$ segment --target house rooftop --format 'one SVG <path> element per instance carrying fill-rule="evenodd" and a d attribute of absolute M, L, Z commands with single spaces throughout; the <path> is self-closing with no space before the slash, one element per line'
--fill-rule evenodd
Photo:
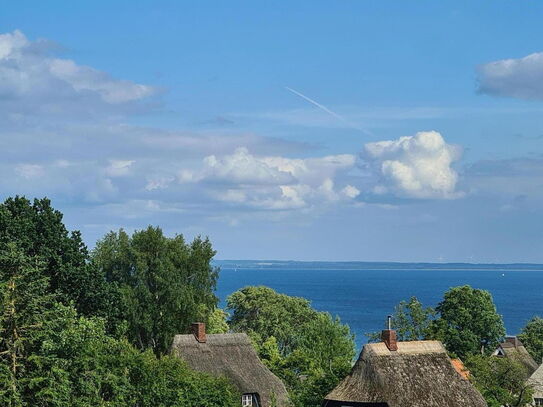
<path fill-rule="evenodd" d="M 377 406 L 400 407 L 410 406 L 425 407 L 483 407 L 487 406 L 482 396 L 454 366 L 441 343 L 437 341 L 412 341 L 410 342 L 396 342 L 397 350 L 392 350 L 383 342 L 365 345 L 358 360 L 349 375 L 331 392 L 326 397 L 323 406 Z"/>
<path fill-rule="evenodd" d="M 507 337 L 504 342 L 499 345 L 493 354 L 496 356 L 505 357 L 519 362 L 525 367 L 526 373 L 526 378 L 530 377 L 534 372 L 538 369 L 539 365 L 531 356 L 522 343 L 517 337 Z"/>
<path fill-rule="evenodd" d="M 270 407 L 274 398 L 278 407 L 288 406 L 288 393 L 282 381 L 269 370 L 260 360 L 248 336 L 244 333 L 220 334 L 206 334 L 196 334 L 176 335 L 171 349 L 171 353 L 185 360 L 192 369 L 219 377 L 225 377 L 231 381 L 242 394 L 259 394 L 261 407 Z"/>

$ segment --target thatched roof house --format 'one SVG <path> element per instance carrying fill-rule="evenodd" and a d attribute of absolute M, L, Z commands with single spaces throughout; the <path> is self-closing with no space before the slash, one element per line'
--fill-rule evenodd
<path fill-rule="evenodd" d="M 543 363 L 531 376 L 528 380 L 528 384 L 533 388 L 533 405 L 538 406 L 543 406 Z"/>
<path fill-rule="evenodd" d="M 459 373 L 460 365 L 453 366 L 442 344 L 437 341 L 424 341 L 396 342 L 396 332 L 385 329 L 382 336 L 383 342 L 365 345 L 350 374 L 331 392 L 326 397 L 322 407 L 468 407 L 486 407 L 487 405 L 480 393 L 474 388 L 468 380 Z"/>
<path fill-rule="evenodd" d="M 517 337 L 512 336 L 510 337 L 506 337 L 505 341 L 498 346 L 493 355 L 501 357 L 505 357 L 520 362 L 525 367 L 526 371 L 526 379 L 528 378 L 538 369 L 539 365 L 534 360 L 528 352 L 522 343 Z"/>
<path fill-rule="evenodd" d="M 243 395 L 240 405 L 256 407 L 270 407 L 274 399 L 277 406 L 282 407 L 288 406 L 288 394 L 282 381 L 269 370 L 260 360 L 247 335 L 243 333 L 229 334 L 206 334 L 204 323 L 193 324 L 193 334 L 183 335 L 175 335 L 173 343 L 171 353 L 185 360 L 192 369 L 216 376 L 223 376 L 230 380 Z"/>

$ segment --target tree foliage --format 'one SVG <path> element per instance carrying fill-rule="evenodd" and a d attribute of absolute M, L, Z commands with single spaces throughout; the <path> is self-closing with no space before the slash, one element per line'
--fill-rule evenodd
<path fill-rule="evenodd" d="M 239 396 L 227 381 L 191 371 L 180 359 L 168 356 L 157 358 L 151 350 L 140 352 L 125 339 L 118 339 L 107 335 L 105 320 L 101 318 L 79 316 L 75 308 L 55 302 L 54 295 L 50 294 L 48 281 L 40 272 L 41 262 L 27 256 L 11 242 L 0 253 L 0 269 L 7 280 L 0 286 L 0 405 L 12 407 L 48 406 L 63 407 L 85 407 L 106 406 L 125 407 L 186 406 L 231 407 L 239 405 Z"/>
<path fill-rule="evenodd" d="M 105 277 L 108 282 L 117 284 L 122 294 L 124 311 L 128 326 L 128 337 L 141 351 L 150 348 L 157 354 L 163 354 L 169 351 L 174 334 L 186 332 L 192 321 L 199 320 L 207 320 L 217 303 L 214 293 L 219 272 L 209 264 L 215 253 L 208 239 L 195 238 L 191 243 L 186 243 L 182 235 L 167 238 L 159 227 L 149 227 L 130 236 L 122 230 L 107 234 L 97 245 L 92 254 L 92 263 Z"/>
<path fill-rule="evenodd" d="M 261 287 L 246 287 L 232 294 L 227 300 L 227 310 L 231 312 L 230 329 L 249 333 L 261 358 L 271 370 L 285 381 L 295 406 L 319 406 L 325 394 L 335 387 L 338 383 L 350 370 L 355 351 L 354 341 L 348 326 L 344 325 L 336 318 L 332 318 L 329 313 L 315 311 L 307 300 L 278 293 L 271 288 Z"/>
<path fill-rule="evenodd" d="M 52 208 L 47 198 L 32 202 L 16 196 L 0 204 L 0 405 L 10 407 L 224 407 L 238 406 L 240 397 L 226 380 L 191 371 L 181 359 L 168 356 L 157 357 L 151 349 L 141 350 L 135 347 L 125 338 L 110 334 L 125 332 L 142 332 L 146 342 L 141 349 L 158 344 L 153 350 L 160 353 L 169 347 L 168 337 L 184 328 L 193 319 L 210 315 L 217 301 L 213 294 L 218 272 L 209 263 L 214 253 L 208 240 L 196 239 L 189 245 L 180 237 L 166 239 L 158 228 L 150 228 L 131 237 L 124 235 L 110 237 L 97 251 L 93 263 L 78 232 L 69 233 L 62 222 L 62 214 Z M 217 329 L 224 329 L 224 314 L 216 313 Z M 126 315 L 132 326 L 122 322 Z"/>
<path fill-rule="evenodd" d="M 527 376 L 526 367 L 518 361 L 503 357 L 488 356 L 479 354 L 471 356 L 466 360 L 466 366 L 470 372 L 470 379 L 481 393 L 487 402 L 489 407 L 522 407 L 528 405 L 532 400 L 532 390 L 525 380 Z"/>
<path fill-rule="evenodd" d="M 0 248 L 0 269 L 3 279 L 0 289 L 0 360 L 2 367 L 0 375 L 0 381 L 3 387 L 0 392 L 6 405 L 20 405 L 22 397 L 21 381 L 29 367 L 29 361 L 33 351 L 32 346 L 42 327 L 44 317 L 51 305 L 52 297 L 48 292 L 48 282 L 41 272 L 42 264 L 38 258 L 34 260 L 25 255 L 21 249 L 14 243 L 10 242 Z"/>
<path fill-rule="evenodd" d="M 430 335 L 430 327 L 431 323 L 437 314 L 434 309 L 430 307 L 424 307 L 420 301 L 415 297 L 411 297 L 409 301 L 402 301 L 395 306 L 394 313 L 392 317 L 392 326 L 396 331 L 398 336 L 398 340 L 403 341 L 411 341 L 428 339 Z M 366 335 L 368 335 L 370 341 L 380 341 L 381 332 L 374 332 Z"/>
<path fill-rule="evenodd" d="M 444 295 L 443 299 L 436 308 L 439 317 L 431 323 L 429 336 L 441 340 L 451 354 L 463 359 L 471 355 L 483 353 L 487 354 L 493 351 L 505 334 L 505 330 L 502 317 L 498 314 L 491 295 L 488 291 L 473 288 L 466 285 L 449 289 Z"/>
<path fill-rule="evenodd" d="M 228 315 L 224 310 L 219 308 L 215 308 L 209 316 L 208 321 L 206 328 L 207 333 L 212 334 L 221 334 L 229 332 L 229 326 L 227 321 Z"/>
<path fill-rule="evenodd" d="M 7 383 L 0 383 L 0 405 L 17 407 L 26 406 L 92 407 L 97 406 L 136 407 L 186 407 L 233 407 L 239 404 L 239 395 L 226 380 L 191 371 L 181 359 L 168 356 L 157 358 L 151 350 L 140 352 L 127 341 L 107 336 L 103 319 L 78 317 L 75 309 L 58 304 L 46 315 L 39 334 L 33 341 L 34 352 L 27 358 L 24 370 L 16 378 L 18 398 L 12 397 Z M 2 362 L 1 366 L 4 371 L 6 365 Z"/>
<path fill-rule="evenodd" d="M 42 263 L 40 271 L 47 280 L 50 287 L 50 291 L 56 295 L 58 299 L 66 304 L 73 303 L 80 312 L 86 315 L 107 314 L 111 308 L 111 294 L 102 276 L 95 268 L 88 266 L 88 250 L 83 242 L 79 230 L 69 233 L 62 221 L 63 215 L 58 211 L 53 209 L 48 199 L 35 199 L 32 203 L 24 197 L 9 198 L 0 205 L 0 248 L 5 246 L 11 242 L 15 242 L 17 246 L 26 256 Z M 5 282 L 5 277 L 0 274 L 0 280 Z"/>
<path fill-rule="evenodd" d="M 543 319 L 535 315 L 522 329 L 518 337 L 522 342 L 528 351 L 537 363 L 541 363 L 543 360 Z"/>

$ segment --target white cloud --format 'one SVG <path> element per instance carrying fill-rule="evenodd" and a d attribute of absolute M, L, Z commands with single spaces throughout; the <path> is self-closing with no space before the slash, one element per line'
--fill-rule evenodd
<path fill-rule="evenodd" d="M 164 189 L 168 187 L 175 179 L 174 177 L 161 177 L 157 178 L 149 179 L 145 187 L 146 190 L 149 191 Z"/>
<path fill-rule="evenodd" d="M 294 182 L 294 178 L 290 172 L 281 170 L 278 166 L 270 165 L 263 160 L 251 155 L 246 147 L 240 147 L 231 155 L 227 155 L 221 158 L 211 155 L 204 158 L 203 162 L 204 166 L 203 170 L 198 173 L 190 173 L 186 171 L 182 172 L 180 176 L 181 181 L 189 180 L 193 182 L 204 180 L 208 180 L 214 182 L 222 182 L 235 184 L 254 185 L 279 185 Z"/>
<path fill-rule="evenodd" d="M 339 201 L 348 201 L 357 197 L 360 192 L 353 186 L 344 184 L 342 188 L 336 189 L 335 182 L 339 175 L 352 169 L 355 164 L 355 156 L 347 154 L 304 159 L 295 159 L 278 156 L 258 156 L 251 154 L 247 148 L 239 147 L 233 154 L 220 156 L 212 155 L 204 158 L 200 170 L 183 170 L 178 173 L 178 180 L 182 183 L 191 183 L 200 185 L 216 200 L 235 205 L 240 205 L 269 210 L 282 210 L 306 208 Z"/>
<path fill-rule="evenodd" d="M 378 178 L 378 182 L 374 189 L 374 193 L 379 194 L 391 193 L 401 196 L 413 198 L 431 198 L 448 199 L 457 197 L 461 195 L 455 190 L 458 179 L 458 175 L 452 167 L 452 163 L 460 158 L 461 154 L 460 148 L 446 143 L 441 135 L 433 130 L 428 132 L 420 132 L 413 136 L 402 137 L 396 140 L 375 142 L 366 144 L 362 156 L 364 162 Z"/>
<path fill-rule="evenodd" d="M 351 185 L 348 185 L 342 189 L 341 192 L 343 194 L 349 198 L 353 199 L 360 195 L 360 190 L 355 187 Z"/>
<path fill-rule="evenodd" d="M 46 41 L 29 41 L 20 30 L 0 35 L 0 87 L 2 114 L 7 118 L 20 121 L 22 117 L 40 115 L 65 115 L 76 111 L 86 114 L 99 110 L 110 113 L 127 104 L 136 103 L 156 93 L 155 88 L 125 80 L 117 80 L 105 73 L 91 67 L 80 65 L 69 59 L 56 58 L 49 54 L 49 47 Z"/>
<path fill-rule="evenodd" d="M 110 160 L 110 164 L 105 170 L 106 175 L 112 177 L 116 177 L 125 176 L 129 174 L 131 169 L 132 164 L 136 161 L 132 160 Z"/>
<path fill-rule="evenodd" d="M 62 59 L 50 59 L 47 62 L 49 72 L 55 77 L 71 85 L 75 91 L 80 92 L 88 91 L 97 93 L 106 103 L 116 104 L 128 102 L 142 99 L 154 93 L 154 89 L 149 86 L 134 83 L 124 80 L 117 80 L 113 79 L 106 74 L 90 67 L 83 66 L 79 66 L 70 60 Z"/>
<path fill-rule="evenodd" d="M 35 164 L 20 164 L 15 167 L 15 171 L 17 175 L 24 178 L 29 180 L 32 179 L 42 177 L 44 174 L 44 170 L 43 166 Z M 1 53 L 1 47 L 0 50 Z"/>
<path fill-rule="evenodd" d="M 523 99 L 528 99 L 543 100 L 543 52 L 539 53 L 534 53 L 519 59 L 505 59 L 492 62 L 483 65 L 478 68 L 479 91 L 486 94 L 511 97 Z"/>
<path fill-rule="evenodd" d="M 175 213 L 194 219 L 209 218 L 211 214 L 228 219 L 251 218 L 284 220 L 293 212 L 313 216 L 323 210 L 341 205 L 360 206 L 363 198 L 373 192 L 414 197 L 455 197 L 456 173 L 449 167 L 454 159 L 440 157 L 453 147 L 446 144 L 431 147 L 429 141 L 416 137 L 367 144 L 367 165 L 373 169 L 371 178 L 360 177 L 355 154 L 339 154 L 306 158 L 309 153 L 315 156 L 316 146 L 270 137 L 263 137 L 240 130 L 203 130 L 199 127 L 169 130 L 123 124 L 124 114 L 130 109 L 157 91 L 152 87 L 110 77 L 108 73 L 51 55 L 51 46 L 42 41 L 31 41 L 17 31 L 0 36 L 0 96 L 0 149 L 3 153 L 2 172 L 16 174 L 1 180 L 0 187 L 5 193 L 47 196 L 84 207 L 101 207 L 105 212 L 111 211 L 113 217 L 103 221 L 116 222 L 114 216 L 120 214 L 167 222 L 166 214 Z M 433 169 L 440 168 L 450 182 L 438 182 L 439 176 L 429 176 L 421 163 L 426 161 Z"/>

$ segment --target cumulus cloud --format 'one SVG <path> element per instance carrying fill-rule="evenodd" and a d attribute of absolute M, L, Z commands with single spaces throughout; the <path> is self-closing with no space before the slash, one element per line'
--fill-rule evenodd
<path fill-rule="evenodd" d="M 519 59 L 505 59 L 491 62 L 483 65 L 478 68 L 479 92 L 492 95 L 518 98 L 522 99 L 543 100 L 543 52 L 538 53 L 534 53 Z"/>
<path fill-rule="evenodd" d="M 286 171 L 282 171 L 276 166 L 269 165 L 265 161 L 250 154 L 247 148 L 242 147 L 237 149 L 233 154 L 218 158 L 214 155 L 206 156 L 203 161 L 203 169 L 197 172 L 183 171 L 180 174 L 180 181 L 185 182 L 196 182 L 204 180 L 214 182 L 219 182 L 248 185 L 274 185 L 287 184 L 295 181 L 291 173 Z"/>
<path fill-rule="evenodd" d="M 281 210 L 305 208 L 316 205 L 339 201 L 348 201 L 356 198 L 360 192 L 356 187 L 343 183 L 342 188 L 336 188 L 335 179 L 341 174 L 353 168 L 355 164 L 355 156 L 347 154 L 303 159 L 295 159 L 278 156 L 258 156 L 251 154 L 247 148 L 241 146 L 232 154 L 220 156 L 210 155 L 203 159 L 201 168 L 194 170 L 181 170 L 178 177 L 180 183 L 198 183 L 206 186 L 208 193 L 218 201 L 248 206 L 260 209 Z"/>
<path fill-rule="evenodd" d="M 461 148 L 446 143 L 440 133 L 433 131 L 428 132 L 420 132 L 413 136 L 402 137 L 396 140 L 383 141 L 367 143 L 362 154 L 363 164 L 370 169 L 377 178 L 378 182 L 373 189 L 376 194 L 395 194 L 403 197 L 420 198 L 448 199 L 458 197 L 460 193 L 456 191 L 458 175 L 451 165 L 461 157 Z"/>
<path fill-rule="evenodd" d="M 20 31 L 0 35 L 0 101 L 4 116 L 16 120 L 26 115 L 45 114 L 65 114 L 76 110 L 87 112 L 99 109 L 116 109 L 128 104 L 136 103 L 156 93 L 155 88 L 125 80 L 114 79 L 107 74 L 91 67 L 80 65 L 71 60 L 53 57 L 49 53 L 50 47 L 46 41 L 31 41 Z"/>

